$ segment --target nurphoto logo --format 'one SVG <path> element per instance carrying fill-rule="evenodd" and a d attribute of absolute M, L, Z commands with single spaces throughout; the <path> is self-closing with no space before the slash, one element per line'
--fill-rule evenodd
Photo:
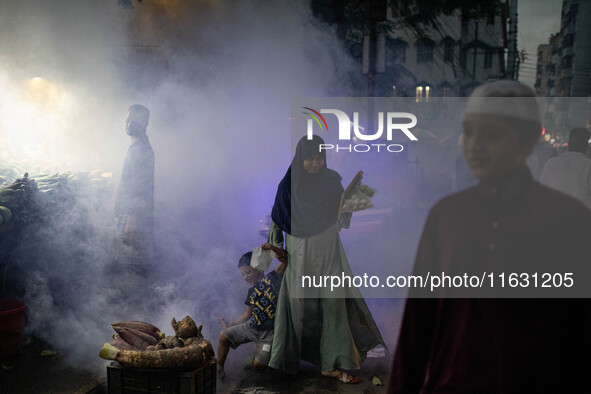
<path fill-rule="evenodd" d="M 353 121 L 351 122 L 350 117 L 343 111 L 336 109 L 320 109 L 320 112 L 309 107 L 301 107 L 306 110 L 303 114 L 307 115 L 311 118 L 307 120 L 307 137 L 310 141 L 313 137 L 314 121 L 320 129 L 328 131 L 328 125 L 325 118 L 322 114 L 331 114 L 336 116 L 339 126 L 338 131 L 339 141 L 351 141 L 351 139 L 365 141 L 375 141 L 381 138 L 385 132 L 387 141 L 392 141 L 394 132 L 401 131 L 410 141 L 418 141 L 417 137 L 409 130 L 417 125 L 417 117 L 413 114 L 405 112 L 378 112 L 378 130 L 373 134 L 365 134 L 361 132 L 365 129 L 359 125 L 359 112 L 353 112 Z M 367 143 L 346 144 L 321 144 L 318 150 L 332 150 L 364 153 L 374 150 L 379 152 L 383 150 L 393 153 L 401 152 L 404 148 L 401 144 Z"/>

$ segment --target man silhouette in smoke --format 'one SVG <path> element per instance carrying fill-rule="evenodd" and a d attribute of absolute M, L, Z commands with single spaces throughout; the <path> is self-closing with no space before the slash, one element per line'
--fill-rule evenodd
<path fill-rule="evenodd" d="M 577 297 L 589 288 L 589 264 L 591 260 L 591 212 L 577 200 L 539 184 L 533 178 L 525 162 L 541 132 L 540 112 L 533 89 L 518 82 L 505 80 L 488 83 L 477 88 L 468 101 L 463 126 L 463 151 L 469 167 L 479 184 L 444 198 L 435 204 L 428 216 L 417 252 L 413 274 L 424 278 L 428 275 L 495 272 L 496 285 L 481 293 L 478 288 L 440 288 L 435 297 L 426 290 L 410 289 L 389 381 L 388 393 L 573 393 L 589 387 L 590 311 L 588 298 L 557 299 L 560 288 L 540 289 L 542 282 L 534 283 L 533 273 L 564 276 L 565 271 L 573 274 Z M 498 274 L 529 273 L 529 283 L 520 276 L 518 287 L 501 286 Z"/>
<path fill-rule="evenodd" d="M 140 275 L 145 275 L 153 255 L 154 217 L 154 153 L 146 133 L 150 112 L 148 108 L 142 105 L 136 104 L 129 107 L 126 122 L 126 132 L 131 137 L 132 143 L 127 152 L 115 201 L 115 213 L 117 217 L 117 224 L 121 242 L 118 259 L 123 268 Z"/>

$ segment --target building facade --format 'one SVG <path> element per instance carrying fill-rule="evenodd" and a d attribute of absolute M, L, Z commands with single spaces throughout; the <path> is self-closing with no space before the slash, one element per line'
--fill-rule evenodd
<path fill-rule="evenodd" d="M 564 0 L 562 8 L 561 25 L 561 62 L 560 69 L 561 71 L 560 86 L 565 96 L 574 97 L 586 97 L 590 94 L 591 83 L 591 0 Z"/>
<path fill-rule="evenodd" d="M 429 96 L 447 97 L 468 96 L 475 87 L 491 79 L 506 78 L 507 21 L 508 15 L 507 3 L 491 0 L 491 4 L 497 4 L 488 13 L 475 16 L 456 9 L 448 15 L 439 14 L 432 25 L 422 26 L 420 30 L 406 25 L 402 20 L 405 16 L 390 8 L 388 16 L 397 28 L 387 36 L 385 45 L 386 59 L 385 72 L 377 77 L 382 90 L 377 95 L 414 96 L 419 100 L 428 100 Z"/>
<path fill-rule="evenodd" d="M 554 53 L 558 51 L 560 47 L 554 47 L 550 44 L 542 44 L 538 46 L 537 52 L 536 81 L 534 86 L 537 97 L 550 97 L 553 90 L 553 82 L 555 78 L 556 69 L 553 58 Z"/>
<path fill-rule="evenodd" d="M 448 97 L 468 96 L 475 87 L 489 80 L 507 78 L 507 61 L 509 6 L 511 0 L 487 0 L 477 1 L 480 8 L 465 10 L 459 9 L 424 9 L 426 3 L 402 1 L 369 0 L 362 2 L 335 0 L 316 0 L 311 3 L 313 9 L 321 18 L 337 27 L 337 32 L 351 50 L 351 54 L 359 59 L 365 74 L 372 74 L 371 88 L 360 94 L 370 96 L 391 96 L 414 97 L 423 102 L 431 97 Z M 372 57 L 367 47 L 371 45 L 376 54 Z"/>
<path fill-rule="evenodd" d="M 590 127 L 591 121 L 591 0 L 564 0 L 562 6 L 560 31 L 550 37 L 549 43 L 538 46 L 538 58 L 535 89 L 538 95 L 542 97 L 548 97 L 547 104 L 546 126 L 558 136 L 557 140 L 564 141 L 569 130 L 575 127 Z"/>

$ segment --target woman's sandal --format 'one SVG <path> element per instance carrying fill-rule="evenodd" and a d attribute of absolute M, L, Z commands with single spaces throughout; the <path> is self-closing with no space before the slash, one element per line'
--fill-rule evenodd
<path fill-rule="evenodd" d="M 336 374 L 324 373 L 323 371 L 322 375 L 326 377 L 333 378 L 343 383 L 348 384 L 354 384 L 359 383 L 360 380 L 358 376 L 351 375 L 344 371 L 340 370 L 338 370 Z"/>

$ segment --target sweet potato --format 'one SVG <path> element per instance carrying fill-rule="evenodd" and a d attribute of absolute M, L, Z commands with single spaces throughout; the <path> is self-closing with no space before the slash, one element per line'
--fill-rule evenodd
<path fill-rule="evenodd" d="M 159 341 L 159 342 L 156 346 L 157 351 L 158 350 L 163 349 L 170 349 L 178 347 L 183 347 L 184 345 L 183 341 L 178 338 L 175 336 L 168 336 Z"/>
<path fill-rule="evenodd" d="M 181 321 L 177 322 L 175 318 L 172 318 L 171 324 L 175 332 L 175 336 L 179 338 L 184 339 L 192 337 L 197 337 L 203 339 L 203 335 L 201 333 L 202 325 L 198 327 L 190 316 L 185 316 Z"/>

